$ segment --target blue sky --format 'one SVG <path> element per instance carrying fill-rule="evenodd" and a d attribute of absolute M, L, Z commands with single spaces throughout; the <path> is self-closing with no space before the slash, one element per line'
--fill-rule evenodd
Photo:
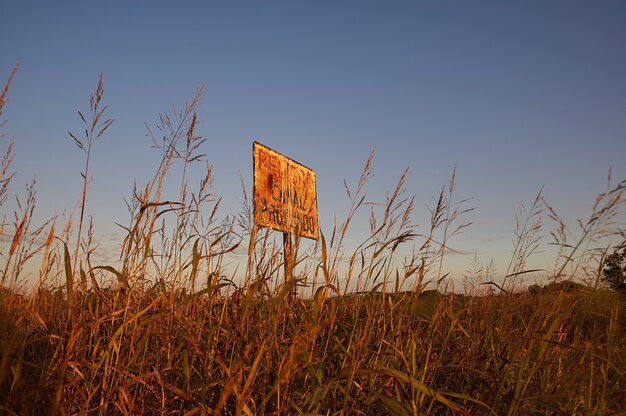
<path fill-rule="evenodd" d="M 249 188 L 252 182 L 252 140 L 257 140 L 316 170 L 321 228 L 327 231 L 334 214 L 341 218 L 347 209 L 343 180 L 354 184 L 370 152 L 375 148 L 374 177 L 368 189 L 371 200 L 382 200 L 408 166 L 407 193 L 416 195 L 415 223 L 427 225 L 427 205 L 448 180 L 452 168 L 457 165 L 458 199 L 473 198 L 469 205 L 478 208 L 465 219 L 475 224 L 457 239 L 457 248 L 467 253 L 449 264 L 456 272 L 466 269 L 474 252 L 485 262 L 493 257 L 502 273 L 512 246 L 515 210 L 521 201 L 529 205 L 542 185 L 547 199 L 567 221 L 589 216 L 595 195 L 605 189 L 609 165 L 616 180 L 626 179 L 626 3 L 619 1 L 445 2 L 373 2 L 357 1 L 273 2 L 7 2 L 0 2 L 0 78 L 3 83 L 16 61 L 21 65 L 10 89 L 4 115 L 8 122 L 5 128 L 16 141 L 14 194 L 33 178 L 37 178 L 38 212 L 42 219 L 74 207 L 80 194 L 82 157 L 66 134 L 82 128 L 76 110 L 85 110 L 100 73 L 104 74 L 105 100 L 115 124 L 95 146 L 88 209 L 102 238 L 116 238 L 116 222 L 128 222 L 123 197 L 129 197 L 134 178 L 141 184 L 154 172 L 159 156 L 145 136 L 144 122 L 152 125 L 174 105 L 181 106 L 204 83 L 197 133 L 207 138 L 203 148 L 214 168 L 214 192 L 224 198 L 222 215 L 238 209 L 241 200 L 240 173 Z M 546 236 L 553 225 L 546 223 Z"/>

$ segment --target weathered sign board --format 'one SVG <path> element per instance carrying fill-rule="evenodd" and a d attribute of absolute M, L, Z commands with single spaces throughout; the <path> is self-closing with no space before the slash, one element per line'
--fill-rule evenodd
<path fill-rule="evenodd" d="M 254 221 L 258 226 L 270 228 L 286 233 L 314 239 L 318 239 L 318 223 L 316 189 L 316 176 L 314 171 L 291 159 L 255 141 L 253 147 L 254 171 L 254 188 L 253 193 Z"/>

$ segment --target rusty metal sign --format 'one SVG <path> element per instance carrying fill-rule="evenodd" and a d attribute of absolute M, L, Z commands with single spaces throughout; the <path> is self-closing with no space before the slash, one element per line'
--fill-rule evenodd
<path fill-rule="evenodd" d="M 254 221 L 256 225 L 273 229 L 287 233 L 314 239 L 318 239 L 318 223 L 316 189 L 316 176 L 314 171 L 291 159 L 255 141 L 253 147 L 254 173 L 254 189 L 253 193 Z"/>

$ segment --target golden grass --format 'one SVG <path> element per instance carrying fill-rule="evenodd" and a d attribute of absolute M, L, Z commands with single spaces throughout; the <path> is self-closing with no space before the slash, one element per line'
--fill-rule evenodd
<path fill-rule="evenodd" d="M 9 414 L 361 414 L 368 415 L 469 414 L 517 415 L 540 414 L 618 414 L 626 411 L 626 317 L 620 294 L 582 285 L 557 283 L 572 270 L 593 277 L 592 262 L 598 258 L 587 242 L 608 230 L 623 198 L 623 183 L 601 196 L 578 241 L 569 244 L 563 222 L 555 236 L 562 250 L 555 266 L 554 282 L 536 293 L 520 291 L 515 282 L 538 243 L 539 216 L 546 208 L 540 193 L 529 211 L 520 210 L 513 256 L 501 291 L 494 293 L 477 284 L 466 294 L 442 293 L 447 279 L 443 267 L 450 239 L 469 225 L 458 220 L 468 209 L 453 200 L 454 180 L 438 194 L 427 232 L 422 232 L 411 222 L 414 198 L 405 196 L 403 174 L 378 215 L 372 210 L 369 237 L 351 253 L 346 253 L 345 241 L 356 213 L 364 209 L 366 184 L 372 173 L 371 155 L 355 188 L 345 187 L 352 204 L 345 220 L 322 235 L 318 245 L 295 260 L 294 279 L 283 280 L 283 260 L 268 231 L 254 228 L 245 191 L 243 212 L 218 223 L 219 200 L 210 192 L 211 168 L 199 150 L 203 140 L 193 134 L 200 92 L 179 110 L 160 117 L 160 125 L 148 130 L 164 155 L 151 182 L 136 188 L 128 205 L 133 219 L 125 228 L 119 264 L 94 265 L 93 228 L 83 231 L 91 143 L 111 124 L 101 123 L 102 77 L 91 101 L 92 119 L 81 117 L 90 129 L 81 148 L 86 154 L 78 230 L 74 231 L 70 217 L 60 226 L 54 218 L 38 227 L 31 225 L 35 203 L 32 188 L 20 206 L 13 223 L 2 228 L 3 237 L 12 244 L 2 247 L 3 271 L 0 293 L 0 411 Z M 173 163 L 185 164 L 178 201 L 162 199 L 163 183 Z M 244 277 L 240 282 L 223 275 L 228 256 L 247 244 Z M 25 266 L 36 259 L 39 265 L 36 285 L 28 295 L 19 294 Z M 0 197 L 7 194 L 12 153 L 10 144 L 2 165 Z M 187 171 L 200 167 L 204 178 L 195 192 L 188 189 Z M 468 278 L 483 283 L 492 278 L 489 269 L 477 266 Z M 415 247 L 408 259 L 398 253 L 406 244 Z M 71 252 L 69 239 L 79 241 Z M 304 296 L 305 287 L 312 287 L 311 296 Z"/>

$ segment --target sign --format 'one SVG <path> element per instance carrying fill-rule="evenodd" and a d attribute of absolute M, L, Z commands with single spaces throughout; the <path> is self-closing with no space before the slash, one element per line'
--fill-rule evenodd
<path fill-rule="evenodd" d="M 318 222 L 316 192 L 316 176 L 314 171 L 291 159 L 255 141 L 253 147 L 254 173 L 254 188 L 253 193 L 254 219 L 255 225 L 274 229 L 286 233 L 314 239 L 318 239 Z"/>

